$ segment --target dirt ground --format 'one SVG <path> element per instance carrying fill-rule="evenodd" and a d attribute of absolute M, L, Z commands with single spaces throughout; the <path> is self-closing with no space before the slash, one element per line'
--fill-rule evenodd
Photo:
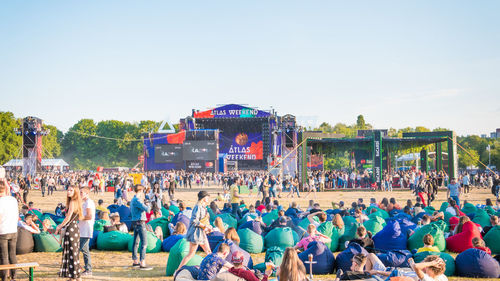
<path fill-rule="evenodd" d="M 131 254 L 127 252 L 108 252 L 92 250 L 91 254 L 93 270 L 93 276 L 84 279 L 89 280 L 172 280 L 173 278 L 165 276 L 165 269 L 168 257 L 168 253 L 147 254 L 146 262 L 155 269 L 151 271 L 143 271 L 131 269 Z M 394 197 L 403 206 L 408 199 L 415 200 L 415 196 L 407 190 L 399 190 L 391 192 L 376 192 L 356 189 L 357 190 L 345 190 L 317 193 L 315 199 L 314 194 L 310 194 L 308 198 L 304 198 L 305 194 L 301 194 L 301 198 L 279 198 L 280 203 L 284 206 L 288 206 L 292 201 L 296 201 L 301 207 L 307 207 L 309 199 L 315 200 L 324 208 L 331 208 L 331 202 L 344 201 L 346 205 L 362 197 L 367 204 L 372 196 L 379 201 L 385 197 L 389 198 Z M 61 260 L 61 253 L 32 253 L 18 256 L 18 262 L 38 262 L 41 266 L 35 270 L 35 280 L 58 280 L 57 274 Z M 29 201 L 34 201 L 34 206 L 41 209 L 45 212 L 53 212 L 58 202 L 65 202 L 65 192 L 58 190 L 52 196 L 41 197 L 40 191 L 32 190 L 29 195 Z M 487 198 L 494 199 L 489 190 L 474 188 L 471 192 L 462 196 L 461 200 L 466 200 L 475 204 L 483 204 Z M 181 189 L 177 189 L 176 198 L 186 201 L 190 207 L 195 204 L 196 194 L 200 189 Z M 98 199 L 103 199 L 106 205 L 111 204 L 113 200 L 113 192 L 107 192 L 103 194 L 92 194 L 91 197 L 96 203 Z M 446 198 L 446 192 L 444 189 L 439 191 L 436 201 L 431 205 L 437 209 Z M 215 197 L 222 190 L 214 186 L 203 188 Z M 315 276 L 315 280 L 333 280 L 336 275 L 325 275 L 323 276 Z M 256 264 L 264 261 L 264 253 L 252 256 Z M 243 199 L 249 204 L 253 204 L 257 198 L 255 194 Z M 26 274 L 19 272 L 17 280 L 27 280 Z M 461 278 L 453 277 L 449 280 L 472 280 L 469 278 Z M 478 280 L 497 280 L 495 279 L 474 279 Z"/>

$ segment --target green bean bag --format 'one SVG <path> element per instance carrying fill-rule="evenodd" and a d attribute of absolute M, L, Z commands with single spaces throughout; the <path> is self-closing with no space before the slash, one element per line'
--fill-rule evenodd
<path fill-rule="evenodd" d="M 332 229 L 332 235 L 330 236 L 331 238 L 330 249 L 332 252 L 336 252 L 338 250 L 339 246 L 339 240 L 341 236 L 342 234 L 343 236 L 344 230 L 346 228 L 339 229 L 338 227 L 334 226 Z"/>
<path fill-rule="evenodd" d="M 433 223 L 425 225 L 415 231 L 413 235 L 409 237 L 407 242 L 407 246 L 410 251 L 416 249 L 420 248 L 424 246 L 423 237 L 427 234 L 431 234 L 434 239 L 434 246 L 437 246 L 440 251 L 444 251 L 446 248 L 446 241 L 444 237 L 444 233 L 441 225 Z"/>
<path fill-rule="evenodd" d="M 184 238 L 178 241 L 170 250 L 167 262 L 166 269 L 166 276 L 172 276 L 175 272 L 180 264 L 182 260 L 189 252 L 189 242 Z M 190 266 L 195 265 L 200 265 L 203 258 L 195 254 L 188 262 L 186 265 Z"/>
<path fill-rule="evenodd" d="M 477 209 L 472 203 L 465 203 L 462 209 L 460 210 L 465 214 L 467 215 L 470 214 L 474 213 L 478 210 Z"/>
<path fill-rule="evenodd" d="M 488 215 L 492 216 L 490 215 L 495 215 L 496 213 L 496 212 L 491 206 L 487 206 L 486 205 L 485 210 L 488 214 Z"/>
<path fill-rule="evenodd" d="M 300 221 L 298 226 L 303 228 L 303 229 L 307 231 L 308 225 L 309 227 L 310 222 L 307 217 L 305 218 L 304 218 Z M 313 219 L 315 222 L 319 223 L 319 218 L 316 216 L 314 216 Z"/>
<path fill-rule="evenodd" d="M 240 241 L 239 246 L 244 250 L 250 253 L 256 254 L 258 253 L 262 253 L 264 249 L 264 242 L 262 236 L 247 228 L 243 229 L 238 230 L 238 234 L 240 238 Z"/>
<path fill-rule="evenodd" d="M 416 264 L 417 263 L 422 262 L 425 258 L 426 257 L 430 255 L 435 255 L 439 256 L 445 261 L 446 265 L 445 273 L 443 273 L 447 276 L 453 276 L 455 272 L 455 262 L 454 258 L 450 255 L 446 253 L 442 252 L 429 252 L 428 251 L 424 252 L 416 253 L 413 257 L 413 258 Z"/>
<path fill-rule="evenodd" d="M 43 214 L 39 211 L 35 209 L 31 209 L 27 212 L 34 215 L 36 215 L 40 220 L 43 216 Z"/>
<path fill-rule="evenodd" d="M 444 212 L 445 212 L 448 207 L 449 207 L 449 203 L 446 201 L 442 203 L 440 207 L 439 211 Z"/>
<path fill-rule="evenodd" d="M 157 253 L 161 251 L 161 249 L 162 241 L 156 237 L 154 233 L 152 232 L 147 231 L 147 243 L 146 252 L 149 253 Z M 132 237 L 133 238 L 128 240 L 128 251 L 132 253 L 134 242 L 133 235 Z M 139 243 L 139 248 L 141 247 L 141 243 Z"/>
<path fill-rule="evenodd" d="M 167 209 L 164 207 L 161 208 L 162 216 L 167 217 L 169 216 L 169 212 L 167 211 L 172 211 L 174 214 L 175 215 L 180 211 L 178 207 L 174 205 L 170 205 L 169 208 L 170 209 Z"/>
<path fill-rule="evenodd" d="M 328 237 L 332 237 L 333 231 L 333 225 L 331 221 L 327 221 L 318 226 L 317 230 L 324 235 Z M 332 243 L 332 242 L 330 242 L 325 244 L 331 251 Z M 337 239 L 337 246 L 338 244 L 338 237 Z M 333 242 L 333 239 L 332 240 Z"/>
<path fill-rule="evenodd" d="M 386 211 L 377 207 L 368 207 L 366 211 L 366 215 L 367 214 L 369 218 L 371 214 L 372 215 L 377 216 L 384 218 L 382 219 L 386 219 L 390 217 L 389 213 Z M 378 210 L 377 211 L 373 213 L 371 213 L 372 211 L 370 210 L 374 209 Z"/>
<path fill-rule="evenodd" d="M 288 227 L 283 227 L 285 228 L 275 228 L 268 233 L 265 237 L 264 240 L 266 249 L 274 246 L 283 248 L 292 247 L 298 242 L 298 236 L 292 229 Z"/>
<path fill-rule="evenodd" d="M 366 230 L 371 232 L 374 236 L 377 232 L 381 231 L 386 224 L 385 220 L 381 217 L 377 216 L 374 216 L 369 219 L 369 220 L 364 222 L 363 225 L 365 226 Z"/>
<path fill-rule="evenodd" d="M 428 206 L 424 208 L 424 211 L 429 215 L 434 215 L 432 214 L 436 211 L 434 207 L 430 206 Z"/>
<path fill-rule="evenodd" d="M 58 252 L 62 251 L 62 249 L 60 243 L 60 239 L 61 239 L 59 235 L 54 235 L 47 232 L 42 232 L 39 234 L 33 234 L 35 250 L 37 252 Z"/>
<path fill-rule="evenodd" d="M 262 272 L 264 272 L 266 267 L 265 263 L 270 262 L 272 262 L 274 265 L 279 266 L 281 265 L 285 249 L 278 247 L 272 247 L 266 250 L 265 258 L 265 262 L 260 264 L 254 265 L 254 269 L 256 269 Z"/>
<path fill-rule="evenodd" d="M 158 226 L 161 227 L 164 238 L 169 236 L 169 230 L 168 225 L 170 221 L 165 217 L 161 217 L 159 218 L 158 218 L 149 222 L 148 224 L 152 227 L 153 231 L 155 231 L 155 230 Z"/>
<path fill-rule="evenodd" d="M 478 209 L 475 214 L 474 218 L 472 221 L 475 223 L 479 224 L 483 228 L 486 226 L 491 226 L 490 219 L 490 217 L 486 211 L 482 209 Z"/>
<path fill-rule="evenodd" d="M 50 223 L 51 229 L 56 229 L 57 225 L 57 224 L 52 218 L 52 217 L 46 214 L 45 215 L 44 214 L 40 220 L 37 220 L 37 224 L 41 230 L 43 227 L 43 221 L 48 220 Z"/>
<path fill-rule="evenodd" d="M 226 227 L 227 225 L 226 229 L 230 227 L 238 228 L 237 227 L 237 221 L 231 214 L 227 213 L 223 213 L 216 216 L 216 217 L 220 217 L 225 225 Z"/>
<path fill-rule="evenodd" d="M 274 220 L 278 219 L 278 211 L 276 210 L 274 210 L 269 213 L 263 216 L 262 219 L 262 220 L 266 225 L 267 226 L 271 225 Z"/>
<path fill-rule="evenodd" d="M 110 221 L 102 220 L 96 220 L 94 224 L 94 230 L 99 231 L 104 231 L 104 226 L 109 226 L 111 225 Z"/>
<path fill-rule="evenodd" d="M 498 225 L 491 228 L 484 237 L 484 240 L 486 244 L 486 246 L 490 248 L 492 252 L 492 254 L 500 254 L 500 226 Z"/>
<path fill-rule="evenodd" d="M 349 241 L 355 238 L 357 227 L 360 225 L 353 216 L 345 216 L 347 217 L 343 217 L 344 225 L 345 225 L 344 229 L 344 233 L 339 239 L 339 250 L 342 251 L 346 249 L 345 244 L 345 242 Z"/>
<path fill-rule="evenodd" d="M 117 231 L 112 231 L 110 232 L 104 232 L 99 234 L 97 240 L 97 249 L 107 251 L 116 251 L 127 250 L 129 241 L 132 240 L 132 235 L 123 232 Z"/>

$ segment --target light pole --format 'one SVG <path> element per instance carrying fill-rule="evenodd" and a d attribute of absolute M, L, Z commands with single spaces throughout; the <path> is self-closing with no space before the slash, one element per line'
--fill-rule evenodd
<path fill-rule="evenodd" d="M 488 167 L 492 166 L 491 165 L 491 146 L 489 145 L 488 144 L 487 148 L 489 155 Z"/>

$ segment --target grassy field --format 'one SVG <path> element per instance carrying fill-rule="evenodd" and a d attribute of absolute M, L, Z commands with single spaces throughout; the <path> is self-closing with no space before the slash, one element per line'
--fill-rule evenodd
<path fill-rule="evenodd" d="M 168 257 L 168 253 L 147 254 L 147 263 L 155 269 L 151 271 L 139 271 L 131 268 L 131 253 L 125 252 L 108 252 L 92 250 L 91 254 L 93 270 L 93 277 L 84 278 L 90 280 L 174 280 L 170 277 L 165 277 L 165 268 Z M 345 201 L 346 205 L 362 197 L 367 203 L 372 196 L 379 201 L 384 197 L 394 197 L 403 206 L 407 199 L 416 199 L 409 191 L 378 192 L 355 190 L 339 191 L 318 193 L 315 200 L 324 208 L 331 208 L 331 202 Z M 41 266 L 35 270 L 36 280 L 58 280 L 57 274 L 61 260 L 61 253 L 32 253 L 26 255 L 18 256 L 18 262 L 38 262 Z M 33 201 L 36 207 L 46 212 L 53 212 L 58 202 L 63 202 L 65 194 L 63 191 L 56 191 L 53 196 L 42 198 L 40 191 L 32 191 L 29 196 L 29 201 Z M 473 189 L 471 193 L 464 195 L 462 199 L 475 204 L 480 203 L 484 204 L 486 198 L 494 198 L 487 189 Z M 176 194 L 176 198 L 182 199 L 192 206 L 195 202 L 198 189 L 193 188 L 192 190 L 179 189 Z M 309 199 L 314 199 L 313 193 L 307 199 L 301 198 L 281 198 L 280 203 L 286 207 L 290 202 L 295 201 L 302 207 L 307 207 Z M 111 204 L 113 199 L 113 193 L 106 193 L 102 195 L 91 194 L 91 198 L 95 201 L 102 198 L 106 204 Z M 437 209 L 445 199 L 446 193 L 443 189 L 438 195 L 437 199 L 432 205 Z M 255 265 L 264 261 L 264 253 L 252 255 Z M 336 275 L 315 276 L 315 280 L 333 280 Z M 256 199 L 255 193 L 244 199 L 248 204 L 254 203 Z M 215 196 L 220 189 L 209 186 L 208 191 Z M 17 280 L 27 280 L 26 275 L 19 271 Z M 463 278 L 453 277 L 448 280 L 471 280 L 471 278 Z M 477 280 L 498 280 L 496 279 L 473 279 Z"/>

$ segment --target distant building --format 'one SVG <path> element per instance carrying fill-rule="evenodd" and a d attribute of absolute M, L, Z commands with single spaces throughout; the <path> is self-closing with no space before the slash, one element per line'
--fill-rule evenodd
<path fill-rule="evenodd" d="M 497 128 L 496 131 L 496 137 L 499 138 L 500 138 L 500 128 Z"/>
<path fill-rule="evenodd" d="M 485 134 L 481 134 L 481 138 L 487 138 L 487 135 Z"/>
<path fill-rule="evenodd" d="M 490 134 L 490 138 L 497 138 L 497 133 L 495 132 L 491 132 Z"/>

